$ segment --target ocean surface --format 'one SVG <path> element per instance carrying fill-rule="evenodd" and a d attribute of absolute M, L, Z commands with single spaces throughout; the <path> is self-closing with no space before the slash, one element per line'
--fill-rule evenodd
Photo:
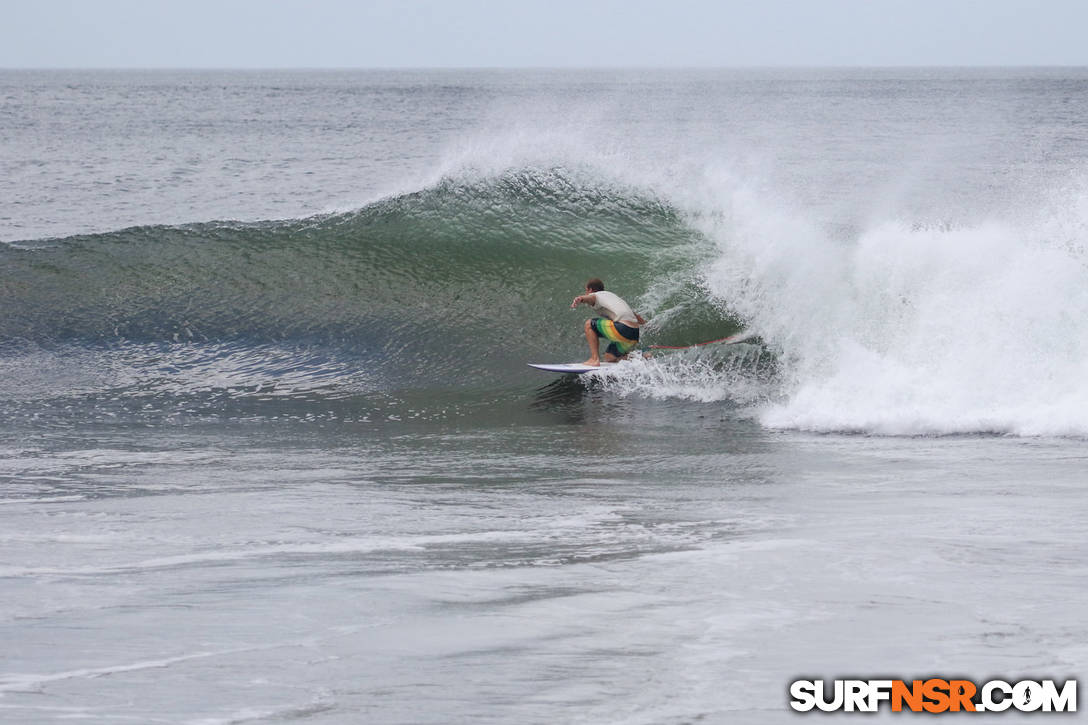
<path fill-rule="evenodd" d="M 966 677 L 975 681 L 1081 677 L 1088 667 L 1088 68 L 653 71 L 0 71 L 0 721 L 15 723 L 794 723 L 787 690 L 794 679 Z M 584 360 L 583 309 L 568 309 L 588 278 L 599 277 L 649 319 L 643 343 L 673 347 L 582 378 L 538 373 L 525 363 Z M 745 331 L 745 343 L 697 345 Z"/>

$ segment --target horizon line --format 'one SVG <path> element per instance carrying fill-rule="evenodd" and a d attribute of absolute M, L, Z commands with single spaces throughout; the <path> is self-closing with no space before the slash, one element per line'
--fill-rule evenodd
<path fill-rule="evenodd" d="M 1042 63 L 1010 64 L 981 63 L 975 64 L 761 64 L 711 65 L 516 65 L 510 66 L 488 65 L 458 65 L 436 66 L 422 65 L 400 66 L 322 66 L 318 65 L 280 66 L 218 66 L 214 65 L 174 66 L 162 65 L 132 66 L 1 66 L 0 71 L 412 71 L 469 70 L 492 71 L 527 71 L 654 70 L 687 71 L 710 70 L 833 70 L 930 69 L 1013 69 L 1036 68 L 1067 69 L 1088 68 L 1088 64 L 1056 64 Z"/>

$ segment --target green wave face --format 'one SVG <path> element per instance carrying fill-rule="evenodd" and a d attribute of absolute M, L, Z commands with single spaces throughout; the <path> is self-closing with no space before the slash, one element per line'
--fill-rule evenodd
<path fill-rule="evenodd" d="M 728 334 L 738 328 L 702 293 L 698 269 L 712 247 L 675 209 L 646 192 L 589 180 L 560 169 L 529 169 L 485 179 L 445 179 L 434 187 L 373 203 L 357 211 L 298 220 L 245 223 L 226 222 L 132 228 L 110 233 L 44 241 L 0 251 L 4 279 L 0 335 L 7 344 L 147 345 L 271 345 L 328 350 L 359 365 L 397 371 L 397 376 L 460 385 L 475 381 L 508 382 L 523 378 L 526 360 L 568 360 L 584 354 L 581 327 L 587 308 L 571 312 L 568 305 L 589 277 L 599 277 L 648 316 L 669 321 L 654 331 L 660 343 L 674 344 Z"/>

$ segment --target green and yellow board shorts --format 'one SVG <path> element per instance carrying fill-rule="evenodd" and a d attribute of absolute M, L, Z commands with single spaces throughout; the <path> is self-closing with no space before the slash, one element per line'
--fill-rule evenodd
<path fill-rule="evenodd" d="M 610 343 L 605 352 L 620 358 L 637 346 L 639 339 L 639 328 L 630 326 L 604 318 L 593 318 L 590 323 L 598 335 L 607 339 Z"/>

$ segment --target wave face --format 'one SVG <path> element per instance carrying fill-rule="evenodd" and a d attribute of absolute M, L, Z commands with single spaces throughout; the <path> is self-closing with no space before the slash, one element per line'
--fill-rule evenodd
<path fill-rule="evenodd" d="M 652 195 L 561 169 L 524 169 L 488 177 L 448 177 L 432 187 L 374 203 L 356 211 L 297 220 L 142 227 L 0 248 L 6 284 L 0 293 L 0 337 L 14 356 L 61 348 L 94 358 L 91 367 L 113 369 L 121 359 L 128 376 L 118 386 L 148 385 L 141 367 L 169 373 L 170 388 L 200 390 L 218 378 L 220 386 L 283 386 L 296 390 L 338 385 L 355 391 L 365 377 L 367 389 L 525 385 L 525 361 L 564 360 L 584 355 L 580 313 L 569 311 L 569 302 L 590 276 L 600 276 L 629 299 L 651 305 L 673 321 L 659 330 L 658 340 L 666 343 L 733 333 L 738 326 L 716 308 L 697 284 L 698 263 L 714 249 L 675 209 Z M 95 350 L 114 350 L 108 365 Z"/>

